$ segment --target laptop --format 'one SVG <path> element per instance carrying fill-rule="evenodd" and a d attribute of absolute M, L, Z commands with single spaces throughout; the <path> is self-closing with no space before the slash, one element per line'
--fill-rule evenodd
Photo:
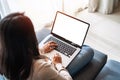
<path fill-rule="evenodd" d="M 87 34 L 90 24 L 74 17 L 65 13 L 58 11 L 57 10 L 54 21 L 52 26 L 51 33 L 40 42 L 39 47 L 42 47 L 46 42 L 50 41 L 54 41 L 58 44 L 57 48 L 49 53 L 43 54 L 45 55 L 51 59 L 53 58 L 54 54 L 59 53 L 61 55 L 62 59 L 62 63 L 64 67 L 67 67 L 76 56 L 81 50 Z"/>

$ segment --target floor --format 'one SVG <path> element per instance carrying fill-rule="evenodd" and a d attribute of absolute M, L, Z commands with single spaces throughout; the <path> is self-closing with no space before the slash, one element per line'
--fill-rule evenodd
<path fill-rule="evenodd" d="M 92 47 L 93 48 L 98 50 L 108 55 L 108 59 L 112 59 L 116 60 L 120 62 L 120 36 L 119 38 L 120 32 L 120 11 L 112 14 L 106 15 L 105 15 L 101 13 L 96 12 L 94 13 L 89 13 L 87 9 L 83 11 L 79 13 L 78 13 L 76 17 L 89 23 L 90 23 L 90 26 L 88 34 L 86 38 L 86 40 L 84 44 L 86 44 Z"/>

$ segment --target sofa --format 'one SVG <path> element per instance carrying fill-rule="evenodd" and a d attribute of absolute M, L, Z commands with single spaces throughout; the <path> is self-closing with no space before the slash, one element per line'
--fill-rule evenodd
<path fill-rule="evenodd" d="M 99 51 L 94 49 L 87 45 L 83 45 L 83 47 L 80 53 L 81 53 L 81 56 L 78 57 L 81 58 L 78 62 L 77 58 L 76 58 L 70 63 L 74 65 L 75 64 L 81 65 L 79 66 L 81 67 L 77 67 L 76 65 L 76 69 L 73 69 L 74 76 L 72 76 L 74 80 L 120 80 L 120 62 L 118 62 L 114 60 L 109 60 L 107 59 L 107 55 Z M 49 33 L 50 35 L 50 30 L 45 28 L 41 29 L 41 30 L 36 32 L 37 40 L 38 38 L 38 43 L 40 43 Z M 67 68 L 69 72 L 69 68 L 72 68 L 72 66 L 68 66 Z M 74 72 L 77 68 L 77 72 L 75 74 Z"/>

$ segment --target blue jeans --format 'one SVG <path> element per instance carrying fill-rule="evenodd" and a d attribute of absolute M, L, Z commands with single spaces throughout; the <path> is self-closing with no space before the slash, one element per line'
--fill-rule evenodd
<path fill-rule="evenodd" d="M 70 64 L 67 68 L 67 69 L 72 77 L 76 75 L 83 67 L 91 61 L 94 55 L 94 52 L 92 48 L 86 45 L 85 44 L 82 48 L 82 50 L 80 52 Z"/>

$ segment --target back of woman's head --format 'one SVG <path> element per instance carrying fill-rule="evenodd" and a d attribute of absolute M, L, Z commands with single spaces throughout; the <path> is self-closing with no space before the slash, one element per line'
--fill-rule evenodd
<path fill-rule="evenodd" d="M 4 68 L 4 72 L 7 77 L 12 80 L 21 80 L 21 79 L 23 80 L 27 78 L 29 76 L 32 63 L 33 59 L 37 58 L 37 57 L 39 54 L 38 49 L 38 45 L 34 30 L 33 25 L 30 19 L 22 13 L 14 13 L 10 14 L 1 20 L 0 25 L 0 35 L 2 47 L 2 53 L 3 51 L 2 58 L 2 64 Z"/>

